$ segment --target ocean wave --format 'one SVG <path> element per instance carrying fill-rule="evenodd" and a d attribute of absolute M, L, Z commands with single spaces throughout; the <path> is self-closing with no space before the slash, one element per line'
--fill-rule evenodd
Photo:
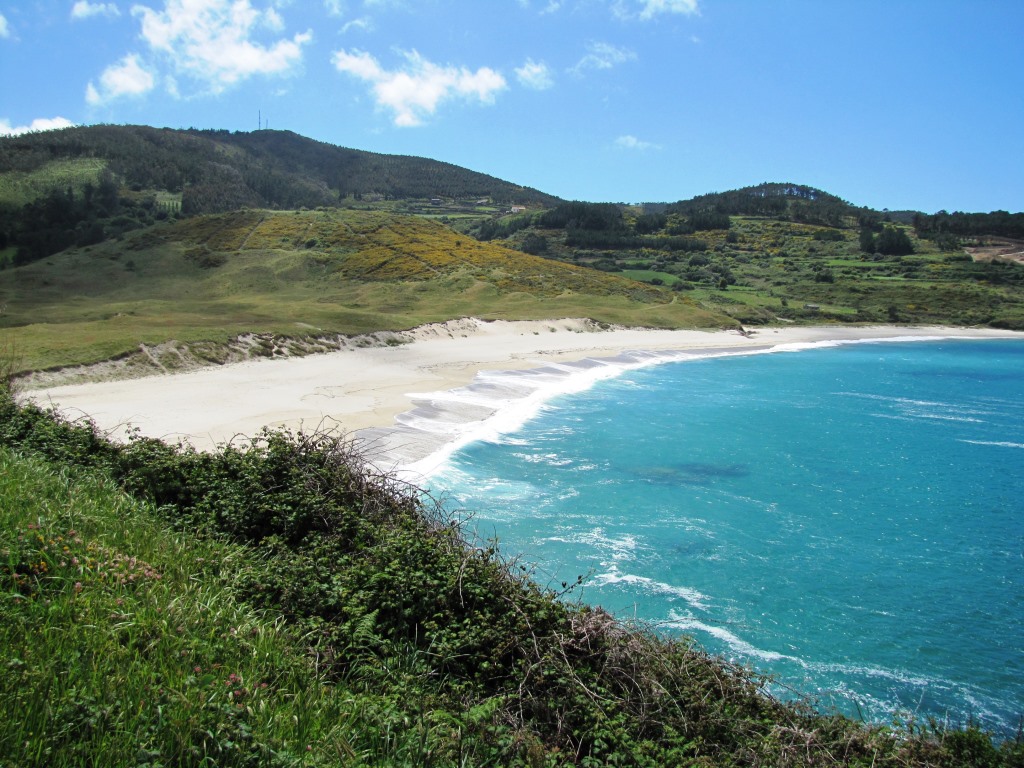
<path fill-rule="evenodd" d="M 684 599 L 691 607 L 701 610 L 708 610 L 710 598 L 693 588 L 673 585 L 657 581 L 648 577 L 631 574 L 625 574 L 614 570 L 610 572 L 596 575 L 592 580 L 595 585 L 600 587 L 621 584 L 625 584 L 635 588 L 638 587 L 649 593 L 659 594 Z"/>
<path fill-rule="evenodd" d="M 792 655 L 756 647 L 728 629 L 688 616 L 672 611 L 669 620 L 659 625 L 688 633 L 702 633 L 724 644 L 736 658 L 772 663 L 793 663 L 818 681 L 816 695 L 851 702 L 877 716 L 913 715 L 909 707 L 919 708 L 927 699 L 937 704 L 956 720 L 974 718 L 997 730 L 1006 731 L 1014 724 L 1000 713 L 1008 710 L 1007 703 L 992 698 L 977 687 L 965 682 L 899 668 L 889 668 L 866 664 L 809 660 Z M 857 683 L 858 679 L 875 681 L 875 685 L 866 687 Z M 881 680 L 888 684 L 880 690 L 876 683 Z M 886 690 L 889 696 L 879 696 L 881 690 Z"/>
<path fill-rule="evenodd" d="M 965 423 L 984 424 L 994 417 L 999 418 L 1000 414 L 994 411 L 956 403 L 915 399 L 869 393 L 853 392 L 834 392 L 835 396 L 851 397 L 889 404 L 895 408 L 893 413 L 875 413 L 871 416 L 900 420 L 926 420 Z"/>
<path fill-rule="evenodd" d="M 1007 441 L 987 441 L 964 439 L 958 441 L 960 442 L 978 445 L 986 445 L 999 447 L 1018 448 L 1024 448 L 1024 443 L 1011 442 Z"/>
<path fill-rule="evenodd" d="M 587 531 L 577 531 L 569 537 L 555 536 L 546 537 L 546 541 L 554 541 L 566 543 L 584 544 L 619 553 L 633 553 L 639 548 L 646 548 L 641 545 L 634 534 L 625 534 L 619 537 L 607 535 L 602 527 L 596 527 Z"/>
<path fill-rule="evenodd" d="M 836 676 L 837 684 L 846 688 L 855 678 L 882 679 L 904 686 L 917 689 L 927 688 L 953 690 L 965 690 L 965 685 L 943 678 L 924 675 L 907 670 L 886 668 L 875 665 L 840 662 L 810 660 L 790 654 L 759 648 L 728 629 L 719 625 L 710 624 L 694 617 L 681 615 L 671 610 L 669 620 L 660 625 L 687 632 L 700 632 L 714 638 L 727 646 L 732 654 L 739 658 L 775 662 L 787 662 L 813 673 L 821 680 L 822 675 Z"/>
<path fill-rule="evenodd" d="M 761 347 L 650 351 L 634 349 L 609 358 L 586 358 L 575 362 L 549 363 L 532 369 L 481 371 L 469 385 L 454 390 L 410 395 L 415 407 L 396 419 L 398 435 L 387 436 L 386 442 L 398 448 L 390 454 L 386 447 L 378 463 L 394 465 L 401 476 L 421 482 L 437 473 L 456 452 L 474 442 L 506 443 L 518 440 L 512 435 L 545 410 L 550 400 L 559 396 L 586 391 L 599 382 L 628 372 L 661 364 L 714 358 L 795 352 L 849 345 L 927 341 L 958 338 L 952 334 L 947 337 L 906 336 L 766 345 Z M 368 430 L 376 440 L 389 430 Z"/>
<path fill-rule="evenodd" d="M 556 453 L 538 454 L 540 453 L 523 453 L 513 453 L 513 457 L 526 463 L 543 464 L 556 467 L 568 466 L 574 463 L 574 459 L 561 456 Z"/>
<path fill-rule="evenodd" d="M 806 666 L 805 662 L 800 658 L 774 651 L 758 648 L 724 627 L 706 623 L 694 617 L 684 616 L 675 611 L 670 611 L 668 620 L 658 624 L 661 626 L 679 630 L 686 633 L 697 631 L 713 637 L 723 643 L 736 655 L 746 658 L 754 658 L 769 662 L 788 661 L 793 662 L 801 666 Z"/>
<path fill-rule="evenodd" d="M 905 413 L 925 418 L 946 418 L 945 414 L 950 414 L 949 419 L 981 422 L 984 420 L 972 418 L 976 416 L 999 416 L 996 412 L 989 409 L 981 409 L 962 404 L 939 401 L 923 400 L 870 393 L 854 392 L 836 392 L 832 394 L 839 396 L 858 398 L 894 404 L 903 409 Z"/>
<path fill-rule="evenodd" d="M 921 419 L 967 423 L 985 423 L 983 420 L 965 416 L 959 416 L 935 413 L 912 413 L 911 416 Z"/>

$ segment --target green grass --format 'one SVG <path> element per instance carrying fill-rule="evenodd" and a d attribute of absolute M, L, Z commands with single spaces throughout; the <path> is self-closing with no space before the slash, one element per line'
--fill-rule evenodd
<path fill-rule="evenodd" d="M 625 269 L 620 273 L 630 279 L 642 282 L 650 282 L 654 279 L 661 279 L 665 285 L 671 286 L 682 280 L 679 277 L 670 273 L 651 270 L 637 269 Z"/>
<path fill-rule="evenodd" d="M 299 637 L 272 614 L 239 604 L 229 586 L 254 564 L 243 547 L 170 530 L 156 521 L 151 511 L 104 480 L 54 468 L 0 449 L 0 579 L 4 583 L 0 610 L 0 645 L 5 673 L 0 678 L 0 765 L 22 766 L 192 764 L 245 765 L 257 754 L 262 765 L 315 765 L 334 752 L 335 725 L 359 717 L 359 710 L 319 679 Z"/>
<path fill-rule="evenodd" d="M 94 247 L 61 253 L 20 268 L 0 271 L 0 328 L 18 344 L 26 370 L 93 362 L 166 340 L 223 342 L 247 332 L 268 332 L 289 336 L 398 330 L 469 315 L 497 319 L 551 319 L 568 316 L 590 317 L 601 322 L 674 327 L 717 327 L 733 324 L 728 318 L 679 299 L 672 292 L 582 267 L 571 266 L 472 240 L 430 220 L 377 212 L 324 210 L 297 212 L 246 211 L 158 225 Z"/>

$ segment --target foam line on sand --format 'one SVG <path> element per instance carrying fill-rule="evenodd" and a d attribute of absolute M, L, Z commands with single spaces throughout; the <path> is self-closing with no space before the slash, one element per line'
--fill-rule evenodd
<path fill-rule="evenodd" d="M 955 337 L 986 338 L 1024 336 L 1005 331 L 940 327 L 843 326 L 759 328 L 756 332 L 603 328 L 587 320 L 527 321 L 485 321 L 467 318 L 405 331 L 406 344 L 344 350 L 298 358 L 244 362 L 185 373 L 30 390 L 23 396 L 57 407 L 71 417 L 85 415 L 117 439 L 134 426 L 144 435 L 172 441 L 185 440 L 201 450 L 253 435 L 265 426 L 312 429 L 325 424 L 359 440 L 371 462 L 388 471 L 413 466 L 428 472 L 427 458 L 441 456 L 454 445 L 487 435 L 488 430 L 509 431 L 555 394 L 586 388 L 596 380 L 633 367 L 686 357 L 756 352 L 772 348 L 795 349 L 832 342 L 844 343 L 861 340 Z"/>

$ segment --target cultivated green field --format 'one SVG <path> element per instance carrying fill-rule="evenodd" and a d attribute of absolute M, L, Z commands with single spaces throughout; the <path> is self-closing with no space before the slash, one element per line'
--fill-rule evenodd
<path fill-rule="evenodd" d="M 582 247 L 571 245 L 568 231 L 543 227 L 542 218 L 498 241 L 516 247 L 532 235 L 546 239 L 545 256 L 568 263 L 592 266 L 610 273 L 671 288 L 712 311 L 721 312 L 744 324 L 791 322 L 887 323 L 973 325 L 1024 328 L 1024 268 L 1015 263 L 975 262 L 961 249 L 942 250 L 932 241 L 918 237 L 911 227 L 892 224 L 906 234 L 915 251 L 907 255 L 885 255 L 860 251 L 855 220 L 848 220 L 841 226 L 822 226 L 758 216 L 731 216 L 729 227 L 692 233 L 693 244 L 685 251 L 671 250 L 668 234 L 654 234 L 644 239 L 642 247 Z M 622 215 L 625 227 L 642 216 L 637 208 Z"/>
<path fill-rule="evenodd" d="M 0 174 L 0 205 L 14 205 L 21 206 L 47 194 L 50 190 L 60 188 L 70 188 L 78 192 L 87 184 L 97 185 L 103 170 L 107 167 L 107 162 L 101 158 L 78 158 L 54 160 L 30 171 L 10 171 Z"/>

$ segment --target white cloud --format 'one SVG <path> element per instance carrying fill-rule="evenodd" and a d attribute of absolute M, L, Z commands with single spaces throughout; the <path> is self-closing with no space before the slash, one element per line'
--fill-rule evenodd
<path fill-rule="evenodd" d="M 523 66 L 515 69 L 515 73 L 520 83 L 529 88 L 537 90 L 544 90 L 550 88 L 555 84 L 549 67 L 544 62 L 536 62 L 531 59 L 527 59 Z"/>
<path fill-rule="evenodd" d="M 7 20 L 1 12 L 0 15 L 0 38 L 6 38 L 10 36 L 9 26 Z"/>
<path fill-rule="evenodd" d="M 615 0 L 612 7 L 614 14 L 620 18 L 631 18 L 636 17 L 642 20 L 649 20 L 660 14 L 670 13 L 674 14 L 695 15 L 699 14 L 698 0 Z"/>
<path fill-rule="evenodd" d="M 345 10 L 345 3 L 341 0 L 324 0 L 324 4 L 325 8 L 330 15 L 341 16 Z"/>
<path fill-rule="evenodd" d="M 354 29 L 366 32 L 374 31 L 374 23 L 370 17 L 362 17 L 360 18 L 354 19 L 344 24 L 341 29 L 342 34 Z"/>
<path fill-rule="evenodd" d="M 12 126 L 8 120 L 4 119 L 0 119 L 0 135 L 13 136 L 17 136 L 25 133 L 60 129 L 74 126 L 75 124 L 65 118 L 59 116 L 54 118 L 40 118 L 34 119 L 28 126 Z"/>
<path fill-rule="evenodd" d="M 85 19 L 94 16 L 103 15 L 112 17 L 121 15 L 116 3 L 91 3 L 86 0 L 77 0 L 72 7 L 71 14 L 71 19 Z"/>
<path fill-rule="evenodd" d="M 654 143 L 641 140 L 632 135 L 624 135 L 617 138 L 614 143 L 617 147 L 629 150 L 634 150 L 641 151 L 662 149 L 660 145 Z"/>
<path fill-rule="evenodd" d="M 261 28 L 278 33 L 284 26 L 283 20 L 276 10 L 257 11 L 248 0 L 165 0 L 163 12 L 143 6 L 133 6 L 132 13 L 140 17 L 142 26 L 141 36 L 154 50 L 166 55 L 177 72 L 206 83 L 212 92 L 217 93 L 231 85 L 256 74 L 278 74 L 286 72 L 301 61 L 303 46 L 312 40 L 312 30 L 277 40 L 265 45 L 253 39 Z"/>
<path fill-rule="evenodd" d="M 278 32 L 284 29 L 284 21 L 275 8 L 269 8 L 265 13 L 264 22 L 265 26 L 273 31 Z"/>
<path fill-rule="evenodd" d="M 371 54 L 361 51 L 337 50 L 331 59 L 337 69 L 370 83 L 377 105 L 393 111 L 395 126 L 416 126 L 435 113 L 442 102 L 457 98 L 488 104 L 493 103 L 495 94 L 507 87 L 505 79 L 501 74 L 487 67 L 481 67 L 474 72 L 462 67 L 440 66 L 426 60 L 416 51 L 405 52 L 406 64 L 403 70 L 384 70 Z"/>
<path fill-rule="evenodd" d="M 101 74 L 98 88 L 91 80 L 86 89 L 86 102 L 94 106 L 102 104 L 123 96 L 139 96 L 151 91 L 155 84 L 155 76 L 141 65 L 137 54 L 129 54 L 116 64 L 110 66 Z"/>
<path fill-rule="evenodd" d="M 620 64 L 637 59 L 636 53 L 628 49 L 620 48 L 610 44 L 601 42 L 594 42 L 587 45 L 588 52 L 570 71 L 580 73 L 587 69 L 609 69 Z"/>

